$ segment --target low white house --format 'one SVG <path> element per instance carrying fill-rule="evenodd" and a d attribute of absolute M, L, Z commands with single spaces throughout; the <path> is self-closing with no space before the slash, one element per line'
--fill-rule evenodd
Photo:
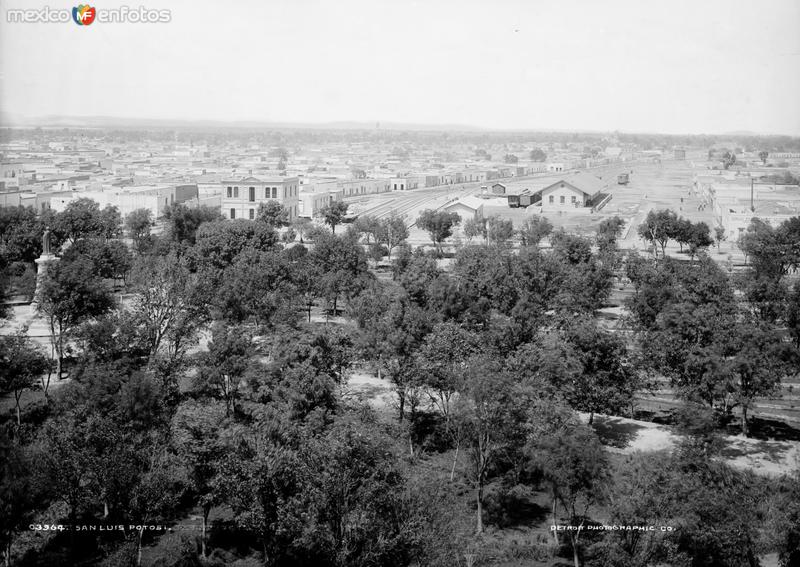
<path fill-rule="evenodd" d="M 456 212 L 462 219 L 462 220 L 483 218 L 484 214 L 484 203 L 482 199 L 471 196 L 465 196 L 444 206 L 443 209 L 448 212 Z"/>
<path fill-rule="evenodd" d="M 569 175 L 565 176 L 537 191 L 541 196 L 541 212 L 563 211 L 589 207 L 592 199 L 607 189 L 607 184 L 593 175 L 583 172 L 575 172 Z"/>
<path fill-rule="evenodd" d="M 179 203 L 191 205 L 198 205 L 198 190 L 196 184 L 165 185 L 151 185 L 116 187 L 109 187 L 99 191 L 95 190 L 66 193 L 60 193 L 50 198 L 50 208 L 59 212 L 63 211 L 70 202 L 83 198 L 88 198 L 96 201 L 101 209 L 107 206 L 116 206 L 123 218 L 135 210 L 143 208 L 150 210 L 154 218 L 160 218 L 168 206 Z"/>

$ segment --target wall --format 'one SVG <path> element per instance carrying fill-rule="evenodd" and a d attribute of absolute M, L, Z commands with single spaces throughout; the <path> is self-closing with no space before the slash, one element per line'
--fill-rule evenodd
<path fill-rule="evenodd" d="M 574 188 L 567 184 L 559 184 L 552 188 L 546 189 L 542 192 L 542 211 L 567 210 L 573 210 L 576 208 L 586 206 L 586 194 Z M 563 196 L 565 203 L 560 203 Z M 552 196 L 553 202 L 549 202 Z"/>

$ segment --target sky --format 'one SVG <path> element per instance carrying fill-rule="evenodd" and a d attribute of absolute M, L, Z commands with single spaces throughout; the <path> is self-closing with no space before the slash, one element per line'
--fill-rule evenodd
<path fill-rule="evenodd" d="M 465 125 L 491 129 L 626 131 L 686 134 L 750 131 L 755 133 L 800 135 L 800 3 L 796 0 L 671 0 L 667 1 L 617 0 L 173 0 L 106 1 L 91 5 L 99 9 L 128 6 L 170 10 L 170 22 L 153 24 L 125 23 L 8 23 L 6 10 L 21 8 L 71 9 L 73 5 L 46 0 L 0 0 L 0 113 L 12 117 L 67 116 L 109 116 L 125 118 L 316 123 L 341 121 Z"/>

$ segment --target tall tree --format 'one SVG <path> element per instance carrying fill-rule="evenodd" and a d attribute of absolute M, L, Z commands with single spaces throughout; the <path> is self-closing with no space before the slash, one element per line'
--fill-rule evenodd
<path fill-rule="evenodd" d="M 198 262 L 201 266 L 219 270 L 223 270 L 232 265 L 240 254 L 249 249 L 265 252 L 279 248 L 277 232 L 274 227 L 265 222 L 255 222 L 243 219 L 215 221 L 204 223 L 197 229 L 193 251 Z"/>
<path fill-rule="evenodd" d="M 13 545 L 15 537 L 26 529 L 34 519 L 37 508 L 41 503 L 41 490 L 37 487 L 34 472 L 34 464 L 29 449 L 9 438 L 5 431 L 0 430 L 0 549 L 3 556 L 5 567 L 11 567 L 13 560 Z"/>
<path fill-rule="evenodd" d="M 269 427 L 257 426 L 251 441 L 245 438 L 232 454 L 221 463 L 217 482 L 224 487 L 225 501 L 231 508 L 235 525 L 253 534 L 260 545 L 265 566 L 277 565 L 290 554 L 301 535 L 301 528 L 306 522 L 302 519 L 308 514 L 306 475 L 304 463 L 299 450 L 294 443 L 291 425 L 282 420 L 277 420 Z"/>
<path fill-rule="evenodd" d="M 535 162 L 545 162 L 547 158 L 546 153 L 540 148 L 534 148 L 530 153 L 530 159 Z"/>
<path fill-rule="evenodd" d="M 552 233 L 553 227 L 549 220 L 544 217 L 536 216 L 525 220 L 522 226 L 519 230 L 519 234 L 523 246 L 538 246 L 542 239 L 546 237 Z"/>
<path fill-rule="evenodd" d="M 342 201 L 333 201 L 319 211 L 319 215 L 323 220 L 327 224 L 331 227 L 331 231 L 335 234 L 336 225 L 337 226 L 342 223 L 347 213 L 348 208 L 348 204 Z"/>
<path fill-rule="evenodd" d="M 256 219 L 257 220 L 277 229 L 282 227 L 289 226 L 289 213 L 278 201 L 270 200 L 265 203 L 261 203 L 258 208 Z"/>
<path fill-rule="evenodd" d="M 218 473 L 221 461 L 224 457 L 225 446 L 224 442 L 225 436 L 224 422 L 226 411 L 221 406 L 189 401 L 178 407 L 172 421 L 172 449 L 188 469 L 189 488 L 197 500 L 202 510 L 201 557 L 207 558 L 207 527 L 209 515 L 213 507 L 221 503 L 222 491 L 215 481 Z"/>
<path fill-rule="evenodd" d="M 164 212 L 164 218 L 166 221 L 166 235 L 169 240 L 176 242 L 187 242 L 194 245 L 197 230 L 204 223 L 213 221 L 222 220 L 222 216 L 218 208 L 203 206 L 190 208 L 182 204 L 175 204 L 166 208 Z"/>
<path fill-rule="evenodd" d="M 565 333 L 564 341 L 574 349 L 574 353 L 580 362 L 581 370 L 570 382 L 561 384 L 560 388 L 569 403 L 575 410 L 589 412 L 589 421 L 591 425 L 595 413 L 617 414 L 630 407 L 639 385 L 638 375 L 629 363 L 625 343 L 615 335 L 600 329 L 593 320 L 582 320 L 569 325 Z"/>
<path fill-rule="evenodd" d="M 59 262 L 51 266 L 42 282 L 38 300 L 38 311 L 46 317 L 51 335 L 51 340 L 57 361 L 56 376 L 61 378 L 66 336 L 80 323 L 89 318 L 100 316 L 113 308 L 113 300 L 103 283 L 94 275 L 92 263 L 88 259 L 79 258 L 70 262 Z"/>
<path fill-rule="evenodd" d="M 117 208 L 109 206 L 102 210 L 97 202 L 88 198 L 80 198 L 69 202 L 64 211 L 56 215 L 53 228 L 54 232 L 60 233 L 73 243 L 82 238 L 90 237 L 111 238 L 118 236 L 122 222 Z"/>
<path fill-rule="evenodd" d="M 236 323 L 252 321 L 259 327 L 273 327 L 277 325 L 292 325 L 296 318 L 296 288 L 293 282 L 293 268 L 286 254 L 275 252 L 261 252 L 254 250 L 248 250 L 237 257 L 235 263 L 224 271 L 216 294 L 215 305 L 226 320 Z"/>
<path fill-rule="evenodd" d="M 428 209 L 421 212 L 416 222 L 417 226 L 429 233 L 430 237 L 438 252 L 441 254 L 442 243 L 452 235 L 454 227 L 461 223 L 461 218 L 457 213 L 453 212 L 437 211 Z"/>
<path fill-rule="evenodd" d="M 672 210 L 664 210 L 656 211 L 650 210 L 647 215 L 644 222 L 638 226 L 638 233 L 641 238 L 650 243 L 653 247 L 653 253 L 656 257 L 656 245 L 660 245 L 662 254 L 664 257 L 666 244 L 675 233 L 675 228 L 678 221 L 677 216 Z"/>
<path fill-rule="evenodd" d="M 186 259 L 172 253 L 167 256 L 144 257 L 139 259 L 133 271 L 132 279 L 136 293 L 132 309 L 146 339 L 150 361 L 155 362 L 159 356 L 164 355 L 172 364 L 181 360 L 187 347 L 187 343 L 207 317 L 203 295 L 203 284 L 198 274 L 191 273 L 188 268 Z"/>
<path fill-rule="evenodd" d="M 513 222 L 509 219 L 503 219 L 498 215 L 492 215 L 486 219 L 486 229 L 487 241 L 491 244 L 499 245 L 504 244 L 512 238 L 514 234 Z"/>
<path fill-rule="evenodd" d="M 150 209 L 143 208 L 137 209 L 128 214 L 125 219 L 125 228 L 128 234 L 128 237 L 132 239 L 134 243 L 134 247 L 137 252 L 141 253 L 145 250 L 150 239 L 153 224 L 152 214 Z"/>
<path fill-rule="evenodd" d="M 26 334 L 21 332 L 15 335 L 0 337 L 0 392 L 5 393 L 11 392 L 14 397 L 17 426 L 21 426 L 20 407 L 20 399 L 24 390 L 34 388 L 41 375 L 47 372 L 50 366 L 50 360 L 34 346 Z"/>
<path fill-rule="evenodd" d="M 321 235 L 316 239 L 314 247 L 309 256 L 309 262 L 317 276 L 315 284 L 319 296 L 324 297 L 336 314 L 339 299 L 342 295 L 351 296 L 357 294 L 372 277 L 368 274 L 366 257 L 363 249 L 351 235 L 347 234 L 339 236 L 327 233 Z"/>
<path fill-rule="evenodd" d="M 250 367 L 253 354 L 253 347 L 251 339 L 240 327 L 228 327 L 218 322 L 213 328 L 208 352 L 201 355 L 201 367 L 198 377 L 201 388 L 224 402 L 226 418 L 235 414 L 239 391 L 245 375 Z"/>
<path fill-rule="evenodd" d="M 776 331 L 753 322 L 738 325 L 731 351 L 736 353 L 732 360 L 726 361 L 734 378 L 733 383 L 735 390 L 734 401 L 740 406 L 742 434 L 749 436 L 748 413 L 755 399 L 774 394 L 779 390 L 782 379 L 798 370 L 798 355 L 796 350 L 783 343 Z"/>
<path fill-rule="evenodd" d="M 596 237 L 596 242 L 601 253 L 612 250 L 616 247 L 617 240 L 621 235 L 625 225 L 625 221 L 617 216 L 603 220 L 598 226 Z"/>
<path fill-rule="evenodd" d="M 476 533 L 481 534 L 484 530 L 484 492 L 492 468 L 498 460 L 514 446 L 515 437 L 512 432 L 514 428 L 521 427 L 524 420 L 521 413 L 524 402 L 518 395 L 512 376 L 503 370 L 496 362 L 489 359 L 474 357 L 470 361 L 463 388 L 464 408 L 459 413 L 464 422 L 466 437 L 470 444 L 470 455 L 475 486 L 476 518 Z"/>
<path fill-rule="evenodd" d="M 36 211 L 32 207 L 20 206 L 16 207 L 0 207 L 0 249 L 7 263 L 18 262 L 32 263 L 42 253 L 42 235 L 45 227 L 44 223 L 45 219 L 37 217 Z M 58 249 L 64 240 L 60 234 L 54 234 L 53 243 L 54 249 Z"/>
<path fill-rule="evenodd" d="M 577 426 L 541 440 L 538 446 L 539 453 L 536 457 L 544 477 L 551 487 L 554 500 L 557 500 L 568 515 L 570 525 L 579 527 L 567 531 L 573 550 L 574 567 L 582 567 L 581 548 L 581 537 L 589 520 L 588 513 L 591 506 L 605 499 L 605 486 L 608 481 L 608 458 L 596 435 L 591 429 L 583 426 Z"/>
<path fill-rule="evenodd" d="M 376 236 L 377 241 L 385 246 L 388 251 L 388 255 L 391 256 L 393 250 L 408 239 L 409 233 L 404 215 L 399 215 L 394 212 L 388 217 L 381 219 Z"/>

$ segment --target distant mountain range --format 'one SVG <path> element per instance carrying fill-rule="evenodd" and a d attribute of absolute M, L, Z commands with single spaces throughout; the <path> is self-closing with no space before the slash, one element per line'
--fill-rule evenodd
<path fill-rule="evenodd" d="M 37 117 L 28 117 L 0 114 L 0 127 L 44 127 L 125 128 L 177 128 L 181 129 L 210 128 L 275 129 L 352 130 L 378 130 L 435 131 L 485 131 L 485 129 L 473 126 L 453 124 L 422 124 L 410 123 L 342 121 L 318 123 L 252 121 L 185 120 L 179 119 L 126 118 L 104 116 L 64 116 L 52 115 Z"/>
<path fill-rule="evenodd" d="M 613 133 L 609 130 L 542 128 L 486 128 L 477 126 L 460 124 L 431 124 L 388 122 L 342 121 L 310 123 L 294 122 L 244 121 L 198 120 L 145 118 L 126 118 L 107 116 L 71 116 L 51 115 L 35 117 L 13 115 L 6 113 L 0 113 L 0 127 L 85 128 L 160 129 L 284 129 L 386 131 L 450 132 L 521 133 L 564 133 L 597 134 Z M 772 134 L 747 131 L 730 131 L 716 134 L 708 133 L 713 136 L 781 136 L 786 134 Z M 620 133 L 646 135 L 659 135 L 662 133 L 651 131 L 636 131 L 614 130 Z M 698 134 L 670 134 L 676 136 Z"/>

